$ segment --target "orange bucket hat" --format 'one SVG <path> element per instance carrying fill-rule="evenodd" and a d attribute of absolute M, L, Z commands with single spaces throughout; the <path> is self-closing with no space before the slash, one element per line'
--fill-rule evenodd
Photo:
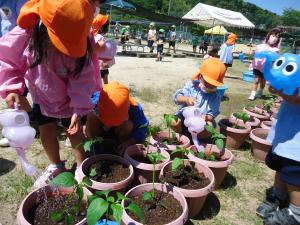
<path fill-rule="evenodd" d="M 129 95 L 129 91 L 127 87 L 117 82 L 112 82 L 108 84 L 105 84 L 103 88 L 100 92 L 100 96 L 98 104 L 99 114 L 99 119 L 104 125 L 109 126 L 117 126 L 123 123 L 128 117 L 128 112 L 130 105 L 138 106 L 137 104 Z"/>
<path fill-rule="evenodd" d="M 17 23 L 22 29 L 33 29 L 40 18 L 47 29 L 49 37 L 54 46 L 61 52 L 69 56 L 77 58 L 84 56 L 87 50 L 87 39 L 93 19 L 93 8 L 88 0 L 30 0 L 21 8 Z"/>
<path fill-rule="evenodd" d="M 94 19 L 92 24 L 93 30 L 93 34 L 96 35 L 103 25 L 108 21 L 109 17 L 108 15 L 104 15 L 101 14 L 97 15 Z"/>
<path fill-rule="evenodd" d="M 226 72 L 226 68 L 223 62 L 216 58 L 209 58 L 204 61 L 203 62 L 199 70 L 192 78 L 192 80 L 194 80 L 198 79 L 199 75 L 201 74 L 206 82 L 212 85 L 217 87 L 222 86 L 224 85 L 223 80 L 224 77 Z"/>
<path fill-rule="evenodd" d="M 232 33 L 228 36 L 227 42 L 226 40 L 226 44 L 232 45 L 235 44 L 235 43 L 237 39 L 238 38 L 236 34 Z"/>

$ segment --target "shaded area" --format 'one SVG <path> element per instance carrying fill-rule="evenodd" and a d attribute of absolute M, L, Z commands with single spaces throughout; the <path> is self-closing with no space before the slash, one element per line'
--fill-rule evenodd
<path fill-rule="evenodd" d="M 2 158 L 0 158 L 0 176 L 4 175 L 4 174 L 8 173 L 15 168 L 16 164 L 15 162 Z"/>
<path fill-rule="evenodd" d="M 231 188 L 237 185 L 237 182 L 236 177 L 233 176 L 233 175 L 228 172 L 227 172 L 223 181 L 219 188 L 220 189 L 226 189 Z"/>

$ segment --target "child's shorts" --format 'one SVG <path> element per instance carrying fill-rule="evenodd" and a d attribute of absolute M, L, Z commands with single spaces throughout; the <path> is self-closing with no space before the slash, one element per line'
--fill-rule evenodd
<path fill-rule="evenodd" d="M 157 52 L 159 53 L 163 53 L 163 47 L 164 49 L 163 45 L 157 45 Z"/>
<path fill-rule="evenodd" d="M 154 42 L 153 40 L 148 40 L 148 47 L 151 48 L 153 46 Z"/>
<path fill-rule="evenodd" d="M 261 78 L 264 78 L 264 76 L 262 72 L 256 69 L 253 69 L 253 73 L 256 77 L 257 76 Z"/>
<path fill-rule="evenodd" d="M 103 69 L 105 70 L 100 70 L 101 78 L 103 78 L 107 75 L 109 75 L 109 70 L 107 69 Z"/>
<path fill-rule="evenodd" d="M 65 127 L 69 127 L 71 122 L 71 118 L 62 118 L 60 119 L 46 116 L 42 115 L 40 108 L 40 105 L 34 103 L 33 106 L 32 111 L 34 118 L 38 125 L 39 126 L 45 125 L 51 123 L 56 122 L 60 120 L 63 126 Z M 83 125 L 85 124 L 87 119 L 85 115 L 84 117 L 81 118 L 81 125 Z"/>
<path fill-rule="evenodd" d="M 267 155 L 265 161 L 266 165 L 273 170 L 274 170 L 281 173 L 280 177 L 281 181 L 282 181 L 291 185 L 298 186 L 300 186 L 300 162 L 295 161 L 287 158 L 282 157 L 273 153 L 270 151 Z"/>
<path fill-rule="evenodd" d="M 175 41 L 169 41 L 169 47 L 172 47 L 170 46 L 175 47 Z"/>

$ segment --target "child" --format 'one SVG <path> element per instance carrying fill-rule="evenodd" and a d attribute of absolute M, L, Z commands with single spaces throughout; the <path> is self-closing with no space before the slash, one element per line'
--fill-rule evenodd
<path fill-rule="evenodd" d="M 108 32 L 109 28 L 109 23 L 108 16 L 99 14 L 94 20 L 93 23 L 93 32 L 95 36 L 95 40 L 96 44 L 94 48 L 94 51 L 98 56 L 100 60 L 100 66 L 101 70 L 100 71 L 101 77 L 103 80 L 104 84 L 108 84 L 108 78 L 109 72 L 108 68 L 115 64 L 115 60 L 114 58 L 116 54 L 117 50 L 117 46 L 115 42 L 113 41 L 108 41 L 104 38 L 103 34 L 104 35 Z"/>
<path fill-rule="evenodd" d="M 93 107 L 90 97 L 95 90 L 95 69 L 90 60 L 91 55 L 90 40 L 88 36 L 93 19 L 94 7 L 86 0 L 67 0 L 63 1 L 41 0 L 37 1 L 33 0 L 26 3 L 22 8 L 17 22 L 19 26 L 3 37 L 0 42 L 0 60 L 1 64 L 0 77 L 0 95 L 6 100 L 8 107 L 12 108 L 15 103 L 19 104 L 19 96 L 23 94 L 26 80 L 33 100 L 33 114 L 39 126 L 42 144 L 51 163 L 33 185 L 37 188 L 45 185 L 47 180 L 65 170 L 65 166 L 59 155 L 59 146 L 56 135 L 57 131 L 57 120 L 61 121 L 72 144 L 78 167 L 84 159 L 84 152 L 80 145 L 84 137 L 80 127 L 81 122 L 84 122 L 85 116 L 92 111 Z"/>
<path fill-rule="evenodd" d="M 156 61 L 162 61 L 162 56 L 164 47 L 165 37 L 164 33 L 165 31 L 164 29 L 160 29 L 159 32 L 157 39 L 157 57 Z"/>
<path fill-rule="evenodd" d="M 227 41 L 222 45 L 220 52 L 220 60 L 225 64 L 226 68 L 231 67 L 232 67 L 233 61 L 233 53 L 235 49 L 235 44 L 237 39 L 237 35 L 233 33 L 231 33 L 228 37 Z"/>
<path fill-rule="evenodd" d="M 122 28 L 121 30 L 121 34 L 120 43 L 121 41 L 123 51 L 127 49 L 125 48 L 126 40 L 126 28 Z"/>
<path fill-rule="evenodd" d="M 147 36 L 148 40 L 148 46 L 150 49 L 150 53 L 153 53 L 154 47 L 153 45 L 155 40 L 156 40 L 156 34 L 155 23 L 153 22 L 151 22 L 149 26 L 148 37 Z"/>
<path fill-rule="evenodd" d="M 300 225 L 300 97 L 298 96 L 299 88 L 293 96 L 287 96 L 277 92 L 270 88 L 270 91 L 281 96 L 284 100 L 277 115 L 277 122 L 274 123 L 267 139 L 272 145 L 272 149 L 268 154 L 265 161 L 268 167 L 276 171 L 273 187 L 267 191 L 266 199 L 257 209 L 257 214 L 264 218 L 264 225 Z"/>
<path fill-rule="evenodd" d="M 265 61 L 264 60 L 254 59 L 252 62 L 251 67 L 253 68 L 253 72 L 254 76 L 255 76 L 252 90 L 248 100 L 254 101 L 256 98 L 261 98 L 263 93 L 263 90 L 265 86 L 266 82 L 264 78 L 263 69 Z M 280 35 L 281 31 L 279 29 L 275 28 L 274 27 L 267 35 L 264 41 L 264 43 L 257 46 L 256 52 L 265 51 L 269 50 L 275 52 L 279 53 L 280 49 Z M 259 84 L 260 84 L 260 88 L 261 89 L 257 90 Z"/>
<path fill-rule="evenodd" d="M 177 121 L 173 121 L 172 128 L 178 133 L 186 135 L 190 137 L 187 127 L 185 127 L 183 122 L 184 118 L 182 114 L 182 108 L 189 106 L 194 106 L 199 107 L 203 114 L 207 123 L 211 125 L 216 125 L 214 120 L 219 113 L 220 113 L 219 109 L 220 107 L 221 97 L 215 89 L 219 86 L 223 86 L 223 80 L 226 70 L 225 66 L 219 59 L 213 58 L 207 58 L 202 64 L 199 70 L 193 78 L 185 84 L 184 88 L 180 89 L 175 93 L 174 98 L 174 103 L 183 107 L 175 114 L 179 118 Z M 197 135 L 201 138 L 208 138 L 206 131 L 205 131 Z"/>
<path fill-rule="evenodd" d="M 176 38 L 176 27 L 177 26 L 173 25 L 172 24 L 171 29 L 169 32 L 169 48 L 168 52 L 170 52 L 170 48 L 173 47 L 174 55 L 176 52 L 175 48 Z"/>
<path fill-rule="evenodd" d="M 129 146 L 138 143 L 142 143 L 148 134 L 147 127 L 149 123 L 143 112 L 141 105 L 135 102 L 129 95 L 129 91 L 127 87 L 117 82 L 112 82 L 103 86 L 103 88 L 98 94 L 94 94 L 92 101 L 98 105 L 96 109 L 98 109 L 97 115 L 94 113 L 89 114 L 85 130 L 85 133 L 88 138 L 103 137 L 117 140 L 118 144 L 117 152 L 121 154 Z"/>
<path fill-rule="evenodd" d="M 194 36 L 192 40 L 193 52 L 196 53 L 196 50 L 199 43 L 199 40 L 197 36 Z"/>

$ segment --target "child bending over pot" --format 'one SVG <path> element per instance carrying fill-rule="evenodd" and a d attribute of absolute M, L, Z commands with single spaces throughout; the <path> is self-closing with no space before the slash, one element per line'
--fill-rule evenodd
<path fill-rule="evenodd" d="M 141 105 L 133 100 L 129 95 L 129 91 L 127 87 L 117 82 L 113 82 L 104 85 L 103 89 L 92 96 L 92 99 L 95 105 L 95 112 L 88 115 L 87 123 L 85 129 L 86 138 L 93 139 L 97 137 L 102 137 L 105 139 L 115 140 L 117 147 L 116 149 L 117 153 L 122 154 L 125 149 L 131 145 L 138 143 L 143 143 L 148 133 L 148 127 L 149 121 L 145 116 Z M 110 148 L 108 152 L 99 151 L 94 153 L 112 153 Z"/>
<path fill-rule="evenodd" d="M 268 167 L 276 171 L 273 187 L 266 191 L 266 198 L 259 206 L 256 211 L 258 215 L 264 218 L 264 224 L 269 225 L 300 225 L 300 98 L 298 95 L 299 89 L 295 92 L 293 96 L 288 96 L 276 91 L 270 87 L 270 91 L 282 97 L 283 101 L 277 116 L 277 122 L 274 122 L 267 139 L 272 145 L 272 150 L 267 154 L 265 162 Z"/>
<path fill-rule="evenodd" d="M 220 113 L 219 108 L 220 110 L 221 95 L 217 91 L 217 86 L 223 86 L 223 79 L 226 71 L 226 67 L 219 59 L 213 58 L 207 58 L 202 64 L 198 72 L 194 75 L 190 81 L 188 81 L 182 89 L 177 90 L 174 96 L 174 100 L 175 104 L 182 106 L 176 113 L 177 118 L 178 117 L 177 121 L 173 120 L 172 126 L 173 130 L 178 133 L 191 137 L 187 127 L 184 124 L 184 118 L 182 114 L 184 107 L 191 106 L 195 106 L 200 109 L 207 124 L 216 126 L 215 119 Z M 208 138 L 208 133 L 204 131 L 198 134 L 198 138 Z"/>

